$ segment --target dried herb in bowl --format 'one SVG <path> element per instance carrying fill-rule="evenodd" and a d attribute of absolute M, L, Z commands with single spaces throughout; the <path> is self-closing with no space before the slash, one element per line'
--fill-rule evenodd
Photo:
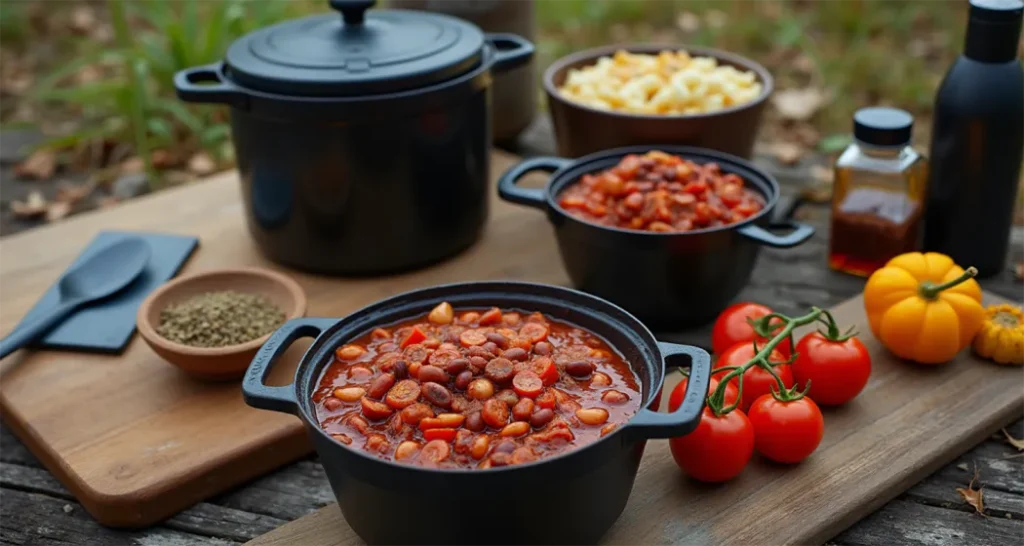
<path fill-rule="evenodd" d="M 285 313 L 270 300 L 260 295 L 233 291 L 220 291 L 201 294 L 176 304 L 170 305 L 161 310 L 159 324 L 156 329 L 159 334 L 170 341 L 194 347 L 214 348 L 241 344 L 261 337 L 273 331 L 286 320 Z"/>

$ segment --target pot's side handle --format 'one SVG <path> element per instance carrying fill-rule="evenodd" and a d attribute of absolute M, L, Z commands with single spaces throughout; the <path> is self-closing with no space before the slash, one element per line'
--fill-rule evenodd
<path fill-rule="evenodd" d="M 687 356 L 689 360 L 689 379 L 683 402 L 677 410 L 671 413 L 664 413 L 643 409 L 629 422 L 628 426 L 639 437 L 644 439 L 659 438 L 672 438 L 687 434 L 696 428 L 701 417 L 708 392 L 711 367 L 711 358 L 708 352 L 698 347 L 661 342 L 657 342 L 667 369 L 678 366 L 670 364 L 669 360 L 681 355 Z"/>
<path fill-rule="evenodd" d="M 485 38 L 491 43 L 495 50 L 495 57 L 493 68 L 494 72 L 503 72 L 526 64 L 532 59 L 535 49 L 534 44 L 518 35 L 507 33 L 488 33 Z"/>
<path fill-rule="evenodd" d="M 178 98 L 185 102 L 226 104 L 239 108 L 247 108 L 248 97 L 242 89 L 222 77 L 222 71 L 223 63 L 219 62 L 213 64 L 188 68 L 177 72 L 174 77 L 175 90 Z"/>
<path fill-rule="evenodd" d="M 243 398 L 248 405 L 256 408 L 293 414 L 297 413 L 297 401 L 294 394 L 294 382 L 284 386 L 266 386 L 264 382 L 276 360 L 297 340 L 304 337 L 317 337 L 324 330 L 337 321 L 337 319 L 313 318 L 299 318 L 290 320 L 283 325 L 263 344 L 254 357 L 247 371 L 242 384 Z"/>
<path fill-rule="evenodd" d="M 572 161 L 564 158 L 544 156 L 526 159 L 514 165 L 501 175 L 498 181 L 498 189 L 499 195 L 503 200 L 544 210 L 546 206 L 545 190 L 537 188 L 521 188 L 516 185 L 519 179 L 533 171 L 538 171 L 554 172 L 572 163 Z"/>
<path fill-rule="evenodd" d="M 810 238 L 815 233 L 815 229 L 812 225 L 791 221 L 770 224 L 769 229 L 791 229 L 789 233 L 778 235 L 756 225 L 748 224 L 739 228 L 739 233 L 758 243 L 778 248 L 790 248 L 801 244 Z"/>

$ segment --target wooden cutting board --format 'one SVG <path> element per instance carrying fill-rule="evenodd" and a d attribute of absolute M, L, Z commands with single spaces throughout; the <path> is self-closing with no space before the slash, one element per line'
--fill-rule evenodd
<path fill-rule="evenodd" d="M 687 479 L 675 465 L 666 441 L 649 441 L 629 502 L 622 515 L 604 538 L 605 544 L 676 544 L 699 545 L 738 544 L 819 544 L 834 536 L 1005 425 L 1020 417 L 1024 400 L 1022 369 L 995 365 L 963 352 L 955 361 L 941 367 L 925 367 L 897 360 L 868 334 L 862 337 L 873 358 L 873 374 L 863 393 L 845 407 L 825 410 L 825 435 L 817 451 L 802 464 L 787 467 L 756 458 L 738 478 L 726 484 L 706 485 Z M 246 543 L 251 546 L 334 546 L 362 544 L 334 504 Z M 860 332 L 868 332 L 862 299 L 858 296 L 832 309 L 840 325 L 855 324 Z M 678 383 L 679 374 L 671 374 L 666 389 Z M 1002 301 L 999 297 L 986 294 L 986 304 Z"/>
<path fill-rule="evenodd" d="M 45 351 L 15 353 L 0 363 L 0 410 L 5 421 L 57 478 L 61 480 L 97 520 L 109 526 L 148 526 L 194 503 L 297 458 L 310 451 L 301 423 L 293 417 L 249 408 L 243 403 L 238 383 L 214 385 L 193 380 L 158 358 L 140 339 L 134 339 L 122 356 Z M 109 210 L 82 215 L 67 221 L 3 239 L 0 243 L 0 332 L 8 333 L 99 230 L 112 229 L 164 232 L 198 236 L 201 243 L 182 275 L 217 267 L 252 265 L 275 267 L 262 258 L 246 232 L 238 177 L 234 173 L 142 198 Z M 341 316 L 383 297 L 422 286 L 468 280 L 510 278 L 562 284 L 567 282 L 545 216 L 538 211 L 506 204 L 493 197 L 491 218 L 482 241 L 466 252 L 434 268 L 380 279 L 346 280 L 288 272 L 307 290 L 310 316 Z M 290 366 L 277 366 L 272 383 L 287 384 L 304 345 L 289 351 Z M 518 159 L 496 151 L 492 163 L 492 179 Z"/>

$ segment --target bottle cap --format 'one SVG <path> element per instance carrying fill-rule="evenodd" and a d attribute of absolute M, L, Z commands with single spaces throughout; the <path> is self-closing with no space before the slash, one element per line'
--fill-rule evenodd
<path fill-rule="evenodd" d="M 969 16 L 971 20 L 997 24 L 1011 24 L 1020 21 L 1024 15 L 1024 0 L 970 0 L 970 7 Z"/>
<path fill-rule="evenodd" d="M 877 146 L 902 146 L 910 143 L 914 119 L 912 115 L 901 109 L 886 107 L 869 107 L 860 109 L 854 114 L 854 137 L 858 141 Z"/>

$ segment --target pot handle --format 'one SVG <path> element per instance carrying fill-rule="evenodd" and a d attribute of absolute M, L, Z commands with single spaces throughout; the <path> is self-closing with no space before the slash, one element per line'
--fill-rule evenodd
<path fill-rule="evenodd" d="M 549 172 L 555 172 L 571 164 L 572 160 L 556 157 L 543 156 L 526 159 L 514 165 L 501 175 L 498 182 L 498 189 L 499 195 L 503 200 L 518 204 L 529 206 L 543 210 L 546 206 L 545 190 L 538 188 L 520 188 L 516 184 L 520 178 L 533 171 L 538 170 Z"/>
<path fill-rule="evenodd" d="M 248 405 L 252 407 L 285 413 L 296 414 L 298 409 L 297 402 L 294 393 L 294 382 L 284 386 L 266 386 L 264 382 L 276 360 L 297 340 L 304 337 L 317 337 L 326 329 L 338 321 L 337 319 L 317 318 L 299 318 L 287 321 L 263 344 L 254 357 L 244 377 L 242 386 L 243 398 Z"/>
<path fill-rule="evenodd" d="M 668 360 L 681 355 L 686 355 L 689 360 L 689 381 L 682 404 L 677 410 L 671 413 L 662 413 L 644 408 L 629 422 L 628 427 L 643 439 L 662 438 L 672 438 L 687 434 L 696 428 L 703 412 L 710 379 L 711 359 L 709 352 L 697 347 L 663 342 L 658 343 L 666 369 L 673 367 Z"/>
<path fill-rule="evenodd" d="M 754 224 L 748 224 L 739 228 L 739 233 L 758 243 L 777 248 L 790 248 L 801 244 L 810 238 L 815 232 L 815 228 L 811 225 L 793 221 L 786 221 L 768 225 L 769 229 L 791 229 L 792 231 L 783 235 L 778 235 Z"/>
<path fill-rule="evenodd" d="M 218 62 L 212 64 L 188 68 L 177 72 L 174 77 L 174 84 L 178 98 L 185 102 L 225 104 L 240 108 L 246 108 L 248 97 L 242 89 L 222 77 L 223 62 Z"/>
<path fill-rule="evenodd" d="M 526 64 L 532 59 L 535 49 L 534 45 L 529 41 L 515 34 L 507 33 L 487 33 L 485 37 L 495 50 L 495 59 L 492 67 L 495 72 L 504 72 Z"/>

